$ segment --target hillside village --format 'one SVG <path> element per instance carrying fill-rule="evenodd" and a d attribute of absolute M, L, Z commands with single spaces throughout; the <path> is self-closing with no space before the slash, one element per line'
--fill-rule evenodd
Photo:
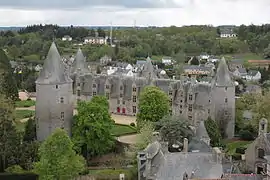
<path fill-rule="evenodd" d="M 150 54 L 132 61 L 118 60 L 109 53 L 105 54 L 96 60 L 91 62 L 85 54 L 85 49 L 78 45 L 76 52 L 67 56 L 59 50 L 59 39 L 52 41 L 43 62 L 37 63 L 20 61 L 15 58 L 8 59 L 10 55 L 8 49 L 1 52 L 0 61 L 6 68 L 0 68 L 4 72 L 1 81 L 1 108 L 4 114 L 2 121 L 8 124 L 9 133 L 5 141 L 8 147 L 15 150 L 3 157 L 14 161 L 1 160 L 2 171 L 16 174 L 33 176 L 61 178 L 72 179 L 88 178 L 156 180 L 193 179 L 264 179 L 269 177 L 269 154 L 268 123 L 270 116 L 269 111 L 269 68 L 270 60 L 258 57 L 253 59 L 234 55 L 217 55 L 201 52 L 196 55 L 187 55 L 179 61 L 177 57 L 164 55 L 159 58 Z M 238 38 L 234 31 L 221 31 L 220 38 Z M 66 162 L 71 162 L 67 171 L 55 172 L 52 169 L 64 169 Z M 65 35 L 60 40 L 66 42 L 73 42 L 73 37 Z M 60 163 L 57 168 L 52 166 L 54 160 Z M 42 168 L 51 168 L 51 171 L 44 172 Z M 48 147 L 55 147 L 54 151 L 48 151 Z M 16 146 L 25 148 L 17 150 Z M 19 87 L 20 91 L 16 91 L 15 87 Z M 6 148 L 2 152 L 9 152 Z M 56 153 L 59 157 L 52 155 Z"/>

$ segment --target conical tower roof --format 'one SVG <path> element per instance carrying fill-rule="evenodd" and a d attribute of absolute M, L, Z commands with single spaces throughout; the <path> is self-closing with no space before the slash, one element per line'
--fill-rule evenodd
<path fill-rule="evenodd" d="M 216 76 L 215 80 L 216 86 L 222 86 L 226 87 L 230 86 L 234 86 L 234 84 L 232 80 L 231 79 L 230 73 L 228 69 L 228 66 L 227 66 L 225 58 L 223 57 L 220 61 L 216 72 Z"/>
<path fill-rule="evenodd" d="M 154 68 L 151 60 L 149 56 L 148 56 L 146 60 L 146 62 L 143 66 L 142 75 L 144 77 L 156 78 L 156 76 Z"/>
<path fill-rule="evenodd" d="M 50 48 L 46 58 L 44 62 L 43 69 L 42 69 L 38 78 L 36 82 L 38 84 L 61 84 L 69 82 L 73 82 L 65 71 L 65 67 L 63 63 L 60 55 L 54 42 L 53 42 Z"/>
<path fill-rule="evenodd" d="M 209 136 L 205 127 L 204 122 L 205 121 L 200 121 L 200 123 L 197 129 L 196 130 L 196 136 L 199 138 L 209 138 Z"/>
<path fill-rule="evenodd" d="M 86 59 L 84 55 L 83 54 L 82 50 L 79 48 L 77 52 L 76 56 L 74 60 L 72 70 L 71 68 L 71 73 L 73 74 L 77 73 L 78 69 L 81 72 L 86 72 L 87 70 L 86 66 L 85 62 L 86 64 Z"/>

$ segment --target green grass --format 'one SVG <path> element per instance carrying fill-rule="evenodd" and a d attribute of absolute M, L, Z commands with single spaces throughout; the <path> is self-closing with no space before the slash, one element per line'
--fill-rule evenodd
<path fill-rule="evenodd" d="M 15 121 L 16 130 L 19 132 L 23 132 L 25 129 L 26 122 L 21 122 L 18 120 Z"/>
<path fill-rule="evenodd" d="M 131 127 L 133 126 L 118 124 L 114 124 L 112 129 L 111 131 L 113 136 L 122 136 L 124 135 L 133 134 L 137 132 L 136 129 L 137 128 Z"/>
<path fill-rule="evenodd" d="M 239 141 L 241 140 L 237 141 L 231 142 L 226 143 L 226 148 L 227 154 L 231 155 L 235 154 L 235 150 L 240 147 L 246 147 L 253 141 Z"/>
<path fill-rule="evenodd" d="M 15 113 L 15 120 L 20 120 L 25 118 L 29 118 L 33 116 L 34 116 L 35 112 L 36 111 L 26 110 L 16 110 Z"/>
<path fill-rule="evenodd" d="M 223 55 L 225 58 L 225 59 L 229 60 L 236 59 L 243 59 L 244 61 L 251 60 L 260 60 L 264 59 L 262 55 L 253 53 L 244 53 L 240 54 L 237 54 Z"/>
<path fill-rule="evenodd" d="M 30 107 L 35 105 L 35 101 L 31 100 L 26 100 L 24 101 L 16 101 L 16 107 Z"/>

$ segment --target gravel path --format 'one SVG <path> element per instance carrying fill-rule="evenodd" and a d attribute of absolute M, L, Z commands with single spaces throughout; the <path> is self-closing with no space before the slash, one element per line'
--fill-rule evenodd
<path fill-rule="evenodd" d="M 138 140 L 138 136 L 140 135 L 137 134 L 132 134 L 134 135 L 129 135 L 118 137 L 118 141 L 121 142 L 129 144 L 136 144 L 137 140 Z"/>

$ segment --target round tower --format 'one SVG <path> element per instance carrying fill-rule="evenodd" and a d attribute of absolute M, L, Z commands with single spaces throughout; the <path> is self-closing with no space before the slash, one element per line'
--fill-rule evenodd
<path fill-rule="evenodd" d="M 73 102 L 72 81 L 66 71 L 60 55 L 54 42 L 53 42 L 50 48 L 47 56 L 44 62 L 43 68 L 36 82 L 36 91 L 37 95 L 36 100 L 36 109 L 35 113 L 36 119 L 36 124 L 37 140 L 42 141 L 46 139 L 56 128 L 61 128 L 66 130 L 69 135 L 71 135 L 71 129 L 73 114 Z"/>

